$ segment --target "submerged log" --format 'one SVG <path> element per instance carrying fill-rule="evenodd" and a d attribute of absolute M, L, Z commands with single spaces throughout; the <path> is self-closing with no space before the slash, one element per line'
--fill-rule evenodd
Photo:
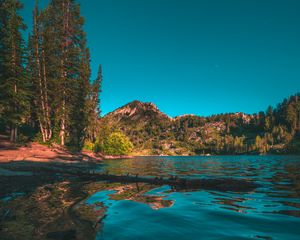
<path fill-rule="evenodd" d="M 142 177 L 126 175 L 121 176 L 117 175 L 112 175 L 107 173 L 105 174 L 84 174 L 80 175 L 81 180 L 98 181 L 104 181 L 126 183 L 146 183 L 160 186 L 164 185 L 168 185 L 177 190 L 197 190 L 201 189 L 210 190 L 222 191 L 245 192 L 249 192 L 255 190 L 259 186 L 257 183 L 250 181 L 241 179 L 225 178 L 216 178 L 212 179 L 208 178 L 193 179 L 172 177 L 168 178 L 159 177 Z"/>

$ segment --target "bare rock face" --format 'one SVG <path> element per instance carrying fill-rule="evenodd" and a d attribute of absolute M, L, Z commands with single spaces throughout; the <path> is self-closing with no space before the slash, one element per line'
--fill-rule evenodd
<path fill-rule="evenodd" d="M 150 102 L 143 102 L 135 100 L 135 101 L 129 103 L 123 106 L 108 114 L 106 117 L 113 120 L 114 122 L 127 121 L 132 121 L 137 123 L 140 122 L 147 122 L 151 120 L 165 120 L 170 121 L 171 119 L 169 116 L 163 113 L 158 109 L 156 105 Z"/>

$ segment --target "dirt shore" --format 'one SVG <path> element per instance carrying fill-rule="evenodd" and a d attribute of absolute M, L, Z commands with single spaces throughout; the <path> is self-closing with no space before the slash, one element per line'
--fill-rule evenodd
<path fill-rule="evenodd" d="M 103 156 L 94 154 L 91 152 L 87 152 L 73 153 L 65 149 L 58 146 L 53 146 L 49 147 L 33 142 L 27 144 L 22 146 L 11 144 L 8 140 L 6 136 L 0 135 L 0 163 L 15 161 L 45 162 L 57 162 L 68 163 L 72 162 L 93 161 L 101 161 L 103 158 Z"/>
<path fill-rule="evenodd" d="M 31 142 L 25 145 L 21 146 L 15 145 L 10 143 L 7 136 L 0 135 L 0 163 L 15 161 L 45 162 L 77 163 L 80 162 L 98 162 L 107 159 L 118 159 L 133 158 L 133 156 L 114 156 L 98 154 L 86 150 L 79 152 L 74 153 L 69 151 L 68 150 L 57 145 L 47 146 L 39 144 L 35 142 Z"/>

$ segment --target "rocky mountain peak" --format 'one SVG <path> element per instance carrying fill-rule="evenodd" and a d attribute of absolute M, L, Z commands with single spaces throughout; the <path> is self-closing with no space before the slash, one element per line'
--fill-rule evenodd
<path fill-rule="evenodd" d="M 119 108 L 112 112 L 106 116 L 111 117 L 118 121 L 126 119 L 127 120 L 135 120 L 133 121 L 142 120 L 146 120 L 150 118 L 157 118 L 172 119 L 164 113 L 160 111 L 156 105 L 154 103 L 150 102 L 143 102 L 136 100 L 133 101 Z"/>

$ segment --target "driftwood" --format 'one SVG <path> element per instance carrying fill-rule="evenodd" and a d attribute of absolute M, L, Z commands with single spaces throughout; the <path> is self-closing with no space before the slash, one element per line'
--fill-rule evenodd
<path fill-rule="evenodd" d="M 225 178 L 200 178 L 196 179 L 186 178 L 180 178 L 176 176 L 170 176 L 169 178 L 163 177 L 145 177 L 137 175 L 114 175 L 107 173 L 98 173 L 91 170 L 83 169 L 87 165 L 73 166 L 70 169 L 69 165 L 51 165 L 51 166 L 40 164 L 27 166 L 22 163 L 20 166 L 10 163 L 12 168 L 7 168 L 22 171 L 30 171 L 38 178 L 41 176 L 49 176 L 49 173 L 54 173 L 59 176 L 66 177 L 73 177 L 78 178 L 84 181 L 103 181 L 125 183 L 146 183 L 159 186 L 165 185 L 169 185 L 175 190 L 197 190 L 201 189 L 210 190 L 222 191 L 245 192 L 249 192 L 255 190 L 259 185 L 253 181 L 241 179 Z M 0 195 L 1 197 L 1 190 Z"/>
<path fill-rule="evenodd" d="M 129 183 L 145 183 L 162 186 L 163 185 L 167 185 L 171 186 L 175 190 L 195 190 L 200 189 L 222 191 L 245 192 L 254 191 L 259 185 L 253 182 L 241 179 L 223 178 L 219 178 L 213 179 L 205 178 L 196 179 L 180 178 L 172 176 L 170 178 L 156 177 L 139 177 L 138 175 L 132 176 L 128 174 L 119 176 L 106 173 L 104 174 L 91 173 L 87 174 L 81 174 L 80 177 L 82 180 L 97 181 L 101 181 L 118 182 L 126 184 Z"/>

